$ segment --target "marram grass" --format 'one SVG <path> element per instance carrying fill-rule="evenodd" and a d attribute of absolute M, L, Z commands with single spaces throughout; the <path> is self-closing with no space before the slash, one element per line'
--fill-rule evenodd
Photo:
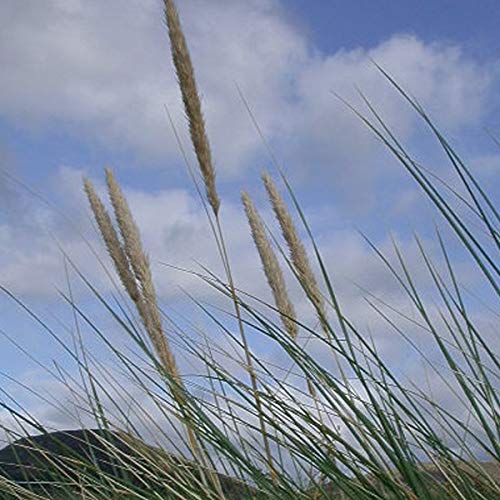
<path fill-rule="evenodd" d="M 266 230 L 261 218 L 248 193 L 243 192 L 241 196 L 242 201 L 251 231 L 252 237 L 260 257 L 266 278 L 273 295 L 276 306 L 280 314 L 284 328 L 293 339 L 296 339 L 298 332 L 298 328 L 295 311 L 288 294 L 283 273 L 269 240 L 266 234 Z"/>
<path fill-rule="evenodd" d="M 293 214 L 269 173 L 263 174 L 263 182 L 283 240 L 270 234 L 247 193 L 241 196 L 249 225 L 274 302 L 248 294 L 233 278 L 230 255 L 222 231 L 223 207 L 217 191 L 216 176 L 191 59 L 174 1 L 165 0 L 165 15 L 174 66 L 182 96 L 192 143 L 205 187 L 207 215 L 224 268 L 224 275 L 195 273 L 226 300 L 232 309 L 222 311 L 193 299 L 193 306 L 206 314 L 209 330 L 166 315 L 160 304 L 140 230 L 112 170 L 105 171 L 114 221 L 88 179 L 83 184 L 98 229 L 127 299 L 103 296 L 65 255 L 67 262 L 119 329 L 130 348 L 121 349 L 73 299 L 68 276 L 68 292 L 60 292 L 73 313 L 77 332 L 70 343 L 3 286 L 1 290 L 64 348 L 77 369 L 73 374 L 59 366 L 43 368 L 71 395 L 83 426 L 97 429 L 79 434 L 54 434 L 4 391 L 0 403 L 12 423 L 3 427 L 12 444 L 0 452 L 0 498 L 76 498 L 95 499 L 109 498 L 416 499 L 500 499 L 500 428 L 498 386 L 500 371 L 497 353 L 476 314 L 471 312 L 460 274 L 463 267 L 455 267 L 441 230 L 435 233 L 442 260 L 432 259 L 419 237 L 414 238 L 421 258 L 419 273 L 427 273 L 436 299 L 431 307 L 397 244 L 393 245 L 396 263 L 367 240 L 412 306 L 412 316 L 366 292 L 366 306 L 377 313 L 391 331 L 421 359 L 426 373 L 445 387 L 442 400 L 396 373 L 368 329 L 361 329 L 344 312 L 323 256 L 288 180 L 279 169 Z M 438 179 L 415 161 L 363 95 L 370 116 L 352 109 L 413 178 L 455 236 L 493 302 L 499 303 L 499 214 L 493 201 L 426 113 L 382 68 L 378 68 L 428 127 L 445 154 L 465 194 Z M 286 288 L 284 272 L 288 270 L 312 306 L 317 320 L 314 324 L 299 316 Z M 283 364 L 273 365 L 256 356 L 251 341 L 256 337 L 280 350 Z M 300 337 L 308 337 L 336 362 L 320 362 L 304 345 Z M 104 363 L 81 339 L 82 328 L 109 354 Z M 186 357 L 202 368 L 195 378 L 181 372 L 177 360 Z M 407 330 L 410 326 L 422 330 L 428 349 L 416 344 Z M 68 407 L 39 393 L 40 401 L 66 412 Z M 32 359 L 34 355 L 4 335 Z M 428 357 L 432 348 L 440 357 Z"/>

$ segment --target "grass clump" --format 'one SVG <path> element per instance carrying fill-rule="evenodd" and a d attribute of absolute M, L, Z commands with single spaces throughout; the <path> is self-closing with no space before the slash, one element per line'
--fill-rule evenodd
<path fill-rule="evenodd" d="M 77 327 L 85 325 L 116 361 L 121 373 L 116 374 L 81 343 L 66 349 L 78 368 L 80 380 L 56 370 L 53 375 L 66 385 L 96 429 L 79 434 L 79 445 L 67 443 L 68 432 L 56 436 L 16 404 L 1 403 L 18 426 L 8 430 L 13 442 L 0 453 L 0 487 L 4 498 L 191 498 L 488 499 L 499 498 L 500 428 L 498 390 L 499 366 L 497 354 L 471 309 L 441 230 L 435 236 L 442 256 L 439 264 L 432 259 L 418 236 L 415 240 L 423 271 L 428 275 L 436 300 L 432 307 L 412 274 L 400 248 L 394 243 L 395 263 L 368 241 L 413 307 L 413 317 L 370 295 L 366 302 L 444 386 L 454 405 L 433 398 L 421 385 L 403 383 L 368 332 L 361 329 L 344 312 L 324 258 L 286 176 L 277 168 L 312 250 L 309 256 L 293 217 L 270 174 L 264 172 L 262 180 L 285 243 L 270 234 L 247 192 L 242 193 L 243 205 L 274 303 L 250 295 L 235 283 L 221 221 L 223 212 L 192 64 L 174 1 L 165 0 L 165 17 L 191 139 L 205 189 L 198 188 L 224 269 L 222 277 L 207 270 L 196 275 L 229 302 L 231 309 L 224 314 L 192 298 L 211 323 L 210 331 L 178 324 L 161 309 L 137 224 L 113 172 L 105 170 L 114 221 L 88 178 L 83 184 L 99 231 L 128 300 L 106 298 L 73 266 L 75 271 L 136 350 L 120 351 L 67 293 L 62 295 L 73 311 Z M 492 200 L 422 108 L 382 68 L 378 68 L 426 124 L 447 157 L 468 198 L 428 173 L 406 150 L 365 97 L 369 117 L 353 110 L 410 174 L 440 214 L 484 282 L 484 290 L 498 301 L 499 215 Z M 315 325 L 298 316 L 286 288 L 280 256 L 315 311 Z M 256 356 L 248 339 L 257 337 L 278 348 L 292 368 L 271 366 Z M 194 382 L 181 373 L 173 349 L 202 365 L 205 375 Z M 439 363 L 429 358 L 406 330 L 417 327 L 439 356 Z M 321 362 L 302 342 L 299 333 L 306 335 L 336 363 Z M 1 288 L 51 335 L 58 336 L 7 289 Z M 457 215 L 464 207 L 473 222 Z M 28 429 L 35 429 L 38 437 L 27 439 Z M 153 436 L 157 446 L 144 443 Z M 123 403 L 128 396 L 132 402 L 128 408 Z M 60 441 L 49 450 L 47 442 Z M 134 405 L 140 392 L 142 404 Z M 453 413 L 456 407 L 467 417 Z"/>

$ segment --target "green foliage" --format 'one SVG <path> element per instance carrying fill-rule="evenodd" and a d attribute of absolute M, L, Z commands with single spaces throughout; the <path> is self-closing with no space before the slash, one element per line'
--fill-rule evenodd
<path fill-rule="evenodd" d="M 225 246 L 219 217 L 223 218 L 224 207 L 206 214 L 227 273 L 221 277 L 206 269 L 194 274 L 235 308 L 224 311 L 192 298 L 193 307 L 205 313 L 208 325 L 204 330 L 164 315 L 165 330 L 178 354 L 201 368 L 195 379 L 186 377 L 184 388 L 163 365 L 146 338 L 144 326 L 133 314 L 127 300 L 103 296 L 67 258 L 74 271 L 130 342 L 131 349 L 119 349 L 68 293 L 60 293 L 74 314 L 77 333 L 73 347 L 9 291 L 2 288 L 42 329 L 60 342 L 76 366 L 75 374 L 52 372 L 75 395 L 81 410 L 103 434 L 125 429 L 134 452 L 123 453 L 112 439 L 99 442 L 113 460 L 105 466 L 73 449 L 55 452 L 38 466 L 44 474 L 34 482 L 4 479 L 2 498 L 116 498 L 220 498 L 221 492 L 226 498 L 479 499 L 499 498 L 500 419 L 498 390 L 499 364 L 496 350 L 482 330 L 477 313 L 471 312 L 462 282 L 446 241 L 452 233 L 482 282 L 480 289 L 497 304 L 500 295 L 498 257 L 500 247 L 499 216 L 493 201 L 423 109 L 380 67 L 387 80 L 417 113 L 441 147 L 464 193 L 430 173 L 408 152 L 365 97 L 369 117 L 351 108 L 408 172 L 441 216 L 446 228 L 436 229 L 436 243 L 442 256 L 432 258 L 419 236 L 414 239 L 420 254 L 420 272 L 426 273 L 432 286 L 432 302 L 428 290 L 421 289 L 398 245 L 394 243 L 395 262 L 365 238 L 413 308 L 413 317 L 366 293 L 366 307 L 378 313 L 388 327 L 424 364 L 428 373 L 446 388 L 444 401 L 432 396 L 418 384 L 406 383 L 372 336 L 344 313 L 333 279 L 296 196 L 282 170 L 276 166 L 311 248 L 324 297 L 321 304 L 277 237 L 272 241 L 320 320 L 314 325 L 307 319 L 289 317 L 303 337 L 309 337 L 332 362 L 324 363 L 280 325 L 277 307 L 251 295 L 234 283 L 230 270 L 230 252 Z M 49 433 L 42 423 L 7 398 L 0 403 L 17 423 L 17 430 L 7 429 L 14 440 L 35 430 L 42 435 Z M 80 341 L 83 328 L 105 348 L 121 373 L 104 363 Z M 253 352 L 252 340 L 272 345 L 284 363 L 273 367 Z M 195 435 L 203 453 L 193 457 L 185 436 L 186 426 Z M 416 328 L 425 333 L 426 349 L 414 342 L 410 330 Z M 159 441 L 155 447 L 145 446 L 146 430 Z M 26 464 L 28 459 L 21 453 L 17 461 Z M 250 363 L 255 377 L 247 378 Z M 138 406 L 125 402 L 141 400 Z M 433 348 L 437 356 L 426 355 Z"/>

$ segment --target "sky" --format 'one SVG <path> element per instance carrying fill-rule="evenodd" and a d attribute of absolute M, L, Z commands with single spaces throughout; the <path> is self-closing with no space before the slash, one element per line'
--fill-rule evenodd
<path fill-rule="evenodd" d="M 273 228 L 259 174 L 264 167 L 275 175 L 271 160 L 236 89 L 240 88 L 274 154 L 290 178 L 340 288 L 346 308 L 364 325 L 372 322 L 355 282 L 404 308 L 408 306 L 360 235 L 359 230 L 390 253 L 392 234 L 418 273 L 418 250 L 412 234 L 416 230 L 434 253 L 433 224 L 438 218 L 404 170 L 341 101 L 337 94 L 365 112 L 356 88 L 361 90 L 416 157 L 442 178 L 453 182 L 443 154 L 412 110 L 374 67 L 377 62 L 419 100 L 495 198 L 500 194 L 500 152 L 486 132 L 500 135 L 500 68 L 498 30 L 500 5 L 493 0 L 477 2 L 442 0 L 399 1 L 255 0 L 178 0 L 179 9 L 194 62 L 215 163 L 222 203 L 222 218 L 238 282 L 253 293 L 269 296 L 244 218 L 239 198 L 241 188 L 248 190 Z M 70 319 L 57 289 L 66 289 L 64 261 L 59 245 L 104 294 L 113 289 L 88 247 L 86 241 L 106 260 L 82 191 L 82 176 L 90 177 L 104 196 L 104 166 L 111 166 L 124 187 L 150 255 L 159 296 L 166 306 L 191 315 L 183 290 L 215 303 L 219 299 L 197 280 L 161 264 L 193 268 L 199 261 L 217 272 L 222 271 L 200 202 L 190 181 L 167 116 L 167 109 L 192 160 L 159 0 L 25 0 L 0 0 L 0 141 L 0 283 L 55 325 Z M 0 299 L 0 328 L 26 347 L 33 346 L 44 364 L 64 357 L 59 348 L 4 295 Z M 8 342 L 0 351 L 0 363 L 4 372 L 26 381 L 40 375 L 37 368 Z M 118 342 L 120 337 L 75 277 L 75 296 L 101 320 Z M 467 286 L 481 286 L 459 250 L 452 254 Z M 299 313 L 310 314 L 290 276 L 286 276 Z M 372 325 L 388 355 L 398 346 Z M 408 362 L 403 355 L 396 370 Z"/>

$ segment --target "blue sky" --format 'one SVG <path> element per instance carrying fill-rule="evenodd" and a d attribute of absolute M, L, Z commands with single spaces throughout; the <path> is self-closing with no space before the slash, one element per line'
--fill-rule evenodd
<path fill-rule="evenodd" d="M 398 290 L 389 281 L 355 231 L 359 228 L 387 250 L 391 231 L 413 262 L 416 258 L 413 229 L 429 239 L 434 215 L 409 178 L 355 118 L 331 93 L 336 92 L 361 107 L 354 85 L 362 89 L 420 161 L 447 180 L 450 174 L 442 155 L 416 117 L 369 62 L 373 57 L 422 102 L 494 196 L 498 198 L 500 153 L 485 132 L 485 127 L 500 136 L 500 68 L 498 30 L 500 6 L 496 1 L 469 2 L 459 1 L 179 0 L 179 7 L 195 63 L 223 200 L 223 218 L 231 250 L 237 255 L 236 276 L 251 292 L 268 294 L 263 277 L 252 271 L 259 266 L 239 205 L 240 188 L 248 189 L 270 221 L 263 190 L 258 181 L 259 170 L 272 166 L 239 98 L 234 83 L 239 84 L 277 156 L 291 178 L 342 289 L 346 306 L 366 324 L 359 292 L 349 285 L 350 279 L 404 306 Z M 106 293 L 112 289 L 80 238 L 83 233 L 104 257 L 104 252 L 92 228 L 81 188 L 82 175 L 88 175 L 102 190 L 103 166 L 112 166 L 127 192 L 155 267 L 158 289 L 163 302 L 187 312 L 179 285 L 207 300 L 217 300 L 200 283 L 158 265 L 159 261 L 190 267 L 196 259 L 220 270 L 198 200 L 189 181 L 163 107 L 167 104 L 184 141 L 188 145 L 180 100 L 173 73 L 158 0 L 59 0 L 35 1 L 0 0 L 0 64 L 5 70 L 0 77 L 0 168 L 37 191 L 57 206 L 58 213 L 0 175 L 0 281 L 44 315 L 58 315 L 68 321 L 67 311 L 58 302 L 55 286 L 64 287 L 63 261 L 53 237 Z M 34 341 L 43 359 L 51 360 L 55 348 L 2 296 L 0 327 L 28 345 Z M 33 369 L 14 349 L 0 350 L 0 363 L 12 374 L 23 377 Z M 463 265 L 465 282 L 476 285 L 459 252 L 453 254 L 458 265 Z M 78 298 L 90 308 L 92 300 L 81 286 Z M 292 294 L 299 303 L 301 294 L 291 286 Z"/>
<path fill-rule="evenodd" d="M 498 3 L 494 0 L 484 0 L 480 2 L 470 2 L 465 0 L 413 1 L 396 2 L 391 0 L 379 0 L 372 2 L 367 0 L 347 2 L 341 1 L 320 1 L 292 0 L 287 3 L 288 11 L 307 26 L 316 45 L 327 51 L 337 51 L 340 47 L 351 48 L 378 44 L 394 33 L 405 33 L 412 34 L 427 42 L 444 42 L 459 43 L 465 50 L 481 58 L 494 57 L 498 52 L 500 43 L 497 35 Z"/>

